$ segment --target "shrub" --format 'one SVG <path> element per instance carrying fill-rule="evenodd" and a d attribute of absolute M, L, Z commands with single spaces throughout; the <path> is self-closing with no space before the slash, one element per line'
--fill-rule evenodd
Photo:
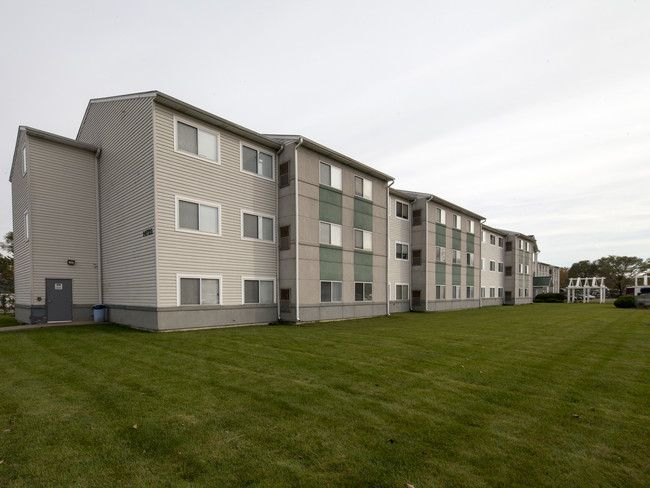
<path fill-rule="evenodd" d="M 635 301 L 634 296 L 630 295 L 623 295 L 616 299 L 614 303 L 615 307 L 620 308 L 634 308 L 635 306 Z"/>
<path fill-rule="evenodd" d="M 534 302 L 539 303 L 562 303 L 566 300 L 566 296 L 561 293 L 543 293 L 538 295 L 534 298 Z"/>

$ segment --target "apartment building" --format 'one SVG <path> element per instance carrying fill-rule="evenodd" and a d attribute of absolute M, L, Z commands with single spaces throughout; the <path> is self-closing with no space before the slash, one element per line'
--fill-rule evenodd
<path fill-rule="evenodd" d="M 542 293 L 559 293 L 560 289 L 560 268 L 549 264 L 537 261 L 535 268 L 535 272 L 533 278 L 533 297 L 534 297 Z"/>
<path fill-rule="evenodd" d="M 16 319 L 26 323 L 89 320 L 93 304 L 106 304 L 110 321 L 151 330 L 163 330 L 262 323 L 314 321 L 377 316 L 395 312 L 463 309 L 486 305 L 531 303 L 537 249 L 534 237 L 483 226 L 484 217 L 431 194 L 395 190 L 393 177 L 300 135 L 263 135 L 157 91 L 90 100 L 75 140 L 24 126 L 19 128 L 10 176 L 12 185 L 15 257 Z"/>

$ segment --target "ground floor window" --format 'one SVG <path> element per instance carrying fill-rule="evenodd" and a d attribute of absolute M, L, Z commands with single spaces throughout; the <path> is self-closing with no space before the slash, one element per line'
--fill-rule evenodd
<path fill-rule="evenodd" d="M 408 285 L 404 284 L 397 284 L 396 287 L 396 299 L 399 300 L 408 300 L 409 298 L 409 289 Z"/>
<path fill-rule="evenodd" d="M 355 301 L 372 301 L 372 283 L 355 282 Z"/>
<path fill-rule="evenodd" d="M 461 286 L 459 285 L 452 285 L 452 299 L 457 299 L 461 298 Z"/>
<path fill-rule="evenodd" d="M 221 281 L 220 277 L 178 277 L 179 286 L 178 301 L 179 305 L 220 305 L 220 285 Z"/>
<path fill-rule="evenodd" d="M 342 282 L 321 281 L 321 302 L 327 303 L 330 302 L 342 302 Z"/>
<path fill-rule="evenodd" d="M 436 285 L 436 299 L 445 299 L 446 297 L 445 289 L 445 285 Z"/>
<path fill-rule="evenodd" d="M 471 299 L 469 298 L 474 298 L 474 287 L 472 286 L 467 286 L 466 289 L 466 298 Z"/>
<path fill-rule="evenodd" d="M 496 297 L 496 289 L 494 287 L 490 287 L 489 291 L 490 295 L 489 294 L 490 298 L 492 298 Z"/>
<path fill-rule="evenodd" d="M 252 279 L 243 279 L 244 287 L 243 285 L 244 293 L 244 304 L 267 303 L 274 303 L 274 280 Z"/>
<path fill-rule="evenodd" d="M 485 298 L 486 294 L 486 289 L 485 287 L 481 287 L 481 298 Z"/>
<path fill-rule="evenodd" d="M 503 293 L 504 289 L 500 287 L 499 289 L 498 287 L 498 297 L 501 298 L 503 297 Z"/>

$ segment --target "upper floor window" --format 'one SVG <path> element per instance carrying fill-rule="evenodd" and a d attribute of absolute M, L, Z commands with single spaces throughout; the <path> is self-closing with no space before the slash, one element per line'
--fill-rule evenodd
<path fill-rule="evenodd" d="M 409 255 L 408 244 L 396 243 L 396 259 L 407 260 L 409 259 Z"/>
<path fill-rule="evenodd" d="M 220 235 L 220 206 L 215 204 L 207 204 L 199 202 L 182 199 L 177 197 L 177 230 L 185 230 L 202 232 Z"/>
<path fill-rule="evenodd" d="M 242 158 L 242 170 L 253 173 L 266 178 L 273 179 L 273 155 L 244 145 L 241 146 Z"/>
<path fill-rule="evenodd" d="M 436 208 L 436 222 L 443 224 L 446 224 L 446 211 L 440 208 Z"/>
<path fill-rule="evenodd" d="M 457 250 L 453 250 L 452 259 L 452 263 L 455 264 L 461 264 L 461 251 Z"/>
<path fill-rule="evenodd" d="M 176 120 L 176 130 L 175 139 L 177 151 L 197 156 L 214 162 L 218 162 L 218 148 L 219 134 L 215 132 L 196 126 L 184 121 Z"/>
<path fill-rule="evenodd" d="M 492 271 L 496 271 L 496 262 L 492 260 L 490 260 L 489 263 L 489 270 Z"/>
<path fill-rule="evenodd" d="M 500 247 L 504 247 L 504 241 L 503 237 L 499 237 L 498 240 L 498 246 Z"/>
<path fill-rule="evenodd" d="M 490 243 L 491 245 L 495 245 L 496 243 L 496 236 L 494 234 L 490 234 Z"/>
<path fill-rule="evenodd" d="M 271 217 L 242 212 L 242 238 L 255 239 L 273 242 L 274 240 L 274 219 Z"/>
<path fill-rule="evenodd" d="M 453 214 L 453 227 L 457 229 L 461 229 L 461 217 L 457 215 Z"/>
<path fill-rule="evenodd" d="M 27 154 L 26 145 L 23 145 L 22 152 L 22 174 L 25 175 L 27 171 Z"/>
<path fill-rule="evenodd" d="M 474 234 L 475 228 L 475 222 L 471 220 L 467 220 L 467 232 L 471 234 Z"/>
<path fill-rule="evenodd" d="M 519 242 L 519 249 L 522 250 L 524 249 L 524 241 L 520 239 Z"/>
<path fill-rule="evenodd" d="M 438 246 L 436 246 L 435 251 L 435 253 L 436 261 L 441 262 L 446 262 L 446 248 Z"/>
<path fill-rule="evenodd" d="M 342 170 L 339 168 L 320 161 L 319 179 L 319 183 L 322 185 L 329 186 L 336 189 L 342 190 Z"/>
<path fill-rule="evenodd" d="M 368 251 L 372 251 L 372 232 L 358 229 L 354 229 L 354 245 L 355 249 L 359 249 Z"/>
<path fill-rule="evenodd" d="M 320 222 L 319 227 L 319 242 L 322 244 L 326 244 L 336 246 L 342 246 L 342 227 L 339 225 L 326 222 Z"/>
<path fill-rule="evenodd" d="M 358 196 L 368 200 L 372 200 L 372 180 L 366 179 L 358 176 L 354 176 L 354 190 L 355 196 Z"/>
<path fill-rule="evenodd" d="M 486 242 L 486 232 L 484 231 L 482 231 L 482 242 Z"/>
<path fill-rule="evenodd" d="M 466 264 L 469 266 L 474 266 L 474 253 L 469 253 L 469 251 L 466 255 Z"/>
<path fill-rule="evenodd" d="M 284 187 L 289 186 L 289 162 L 285 162 L 279 165 L 279 186 L 280 188 Z"/>
<path fill-rule="evenodd" d="M 409 208 L 408 204 L 403 203 L 399 201 L 396 201 L 396 208 L 395 213 L 396 217 L 408 220 L 409 216 Z"/>
<path fill-rule="evenodd" d="M 28 212 L 25 212 L 24 216 L 25 232 L 25 240 L 28 241 L 29 239 L 29 216 Z"/>
<path fill-rule="evenodd" d="M 503 262 L 499 262 L 498 265 L 498 272 L 503 272 L 504 270 L 504 264 Z"/>
<path fill-rule="evenodd" d="M 525 244 L 525 250 L 528 252 L 530 252 L 530 244 L 531 243 L 527 242 Z"/>

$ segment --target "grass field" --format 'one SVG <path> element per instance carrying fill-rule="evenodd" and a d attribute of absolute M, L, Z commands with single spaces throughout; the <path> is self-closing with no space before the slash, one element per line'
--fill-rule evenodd
<path fill-rule="evenodd" d="M 0 333 L 0 486 L 131 487 L 257 486 L 270 487 L 427 487 L 468 486 L 631 487 L 650 486 L 650 312 L 596 304 L 539 304 L 524 306 L 423 314 L 400 314 L 374 319 L 295 326 L 272 326 L 151 334 L 108 324 Z"/>
<path fill-rule="evenodd" d="M 22 325 L 17 321 L 15 320 L 14 315 L 13 313 L 9 314 L 0 313 L 0 328 L 3 327 Z"/>

